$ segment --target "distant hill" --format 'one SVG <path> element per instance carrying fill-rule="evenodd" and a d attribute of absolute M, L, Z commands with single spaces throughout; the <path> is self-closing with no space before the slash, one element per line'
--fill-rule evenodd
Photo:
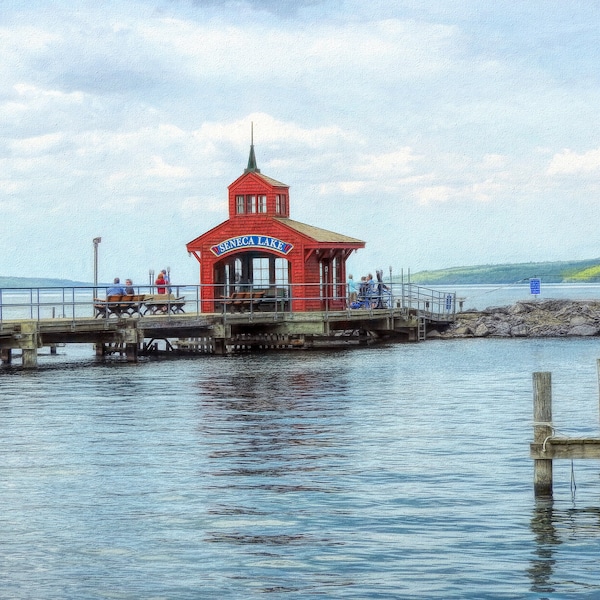
<path fill-rule="evenodd" d="M 411 283 L 424 285 L 469 284 L 506 284 L 515 283 L 535 277 L 539 277 L 546 283 L 571 283 L 575 282 L 586 283 L 600 282 L 600 258 L 577 261 L 538 262 L 492 265 L 484 265 L 448 268 L 449 269 L 421 271 L 411 275 Z"/>
<path fill-rule="evenodd" d="M 535 277 L 541 278 L 544 283 L 600 283 L 600 258 L 586 260 L 576 261 L 537 262 L 455 267 L 446 269 L 421 271 L 411 274 L 411 282 L 419 285 L 504 284 L 516 283 Z M 0 288 L 72 287 L 90 287 L 94 285 L 89 282 L 81 282 L 63 279 L 10 277 L 0 277 Z M 99 283 L 103 288 L 108 283 Z"/>
<path fill-rule="evenodd" d="M 79 282 L 70 280 L 43 278 L 6 277 L 0 276 L 0 288 L 36 288 L 59 287 L 80 287 L 93 286 L 92 283 Z"/>

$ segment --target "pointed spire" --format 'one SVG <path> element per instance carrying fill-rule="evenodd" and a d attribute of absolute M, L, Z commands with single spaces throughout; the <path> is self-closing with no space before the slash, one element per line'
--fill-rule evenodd
<path fill-rule="evenodd" d="M 253 140 L 253 122 L 251 122 L 251 140 L 250 153 L 247 167 L 244 171 L 244 173 L 253 172 L 260 173 L 260 169 L 257 168 L 256 158 L 255 156 Z"/>

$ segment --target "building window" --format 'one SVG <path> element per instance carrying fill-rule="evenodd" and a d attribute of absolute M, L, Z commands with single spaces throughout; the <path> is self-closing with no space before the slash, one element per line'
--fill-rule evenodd
<path fill-rule="evenodd" d="M 267 212 L 267 208 L 266 195 L 259 195 L 258 198 L 258 212 L 261 213 L 265 213 Z"/>
<path fill-rule="evenodd" d="M 332 259 L 332 271 L 333 293 L 333 297 L 336 298 L 339 296 L 339 292 L 338 285 L 340 283 L 339 278 L 340 271 L 338 258 L 337 256 Z"/>
<path fill-rule="evenodd" d="M 236 213 L 239 214 L 243 214 L 244 212 L 244 200 L 245 200 L 243 195 L 237 195 L 236 198 Z"/>
<path fill-rule="evenodd" d="M 276 197 L 276 213 L 279 214 L 287 214 L 287 196 L 284 194 L 277 194 Z"/>
<path fill-rule="evenodd" d="M 284 285 L 287 286 L 289 282 L 289 263 L 287 259 L 279 258 L 275 258 L 275 283 L 280 286 Z"/>
<path fill-rule="evenodd" d="M 254 258 L 252 262 L 252 283 L 254 288 L 265 288 L 269 287 L 270 279 L 269 258 Z"/>
<path fill-rule="evenodd" d="M 247 195 L 246 198 L 246 208 L 245 212 L 249 214 L 252 213 L 256 213 L 256 196 L 252 195 Z"/>

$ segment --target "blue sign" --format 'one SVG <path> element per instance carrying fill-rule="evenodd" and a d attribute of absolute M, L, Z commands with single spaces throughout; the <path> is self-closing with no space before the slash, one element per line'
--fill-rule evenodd
<path fill-rule="evenodd" d="M 447 294 L 445 298 L 445 305 L 446 311 L 450 311 L 452 308 L 453 295 L 451 294 Z"/>
<path fill-rule="evenodd" d="M 533 295 L 540 295 L 541 291 L 541 279 L 539 278 L 532 278 L 529 280 L 530 286 L 530 293 Z"/>
<path fill-rule="evenodd" d="M 226 253 L 240 249 L 249 248 L 257 248 L 271 250 L 286 255 L 290 252 L 293 247 L 291 243 L 280 240 L 271 236 L 257 235 L 243 235 L 226 240 L 211 247 L 211 251 L 217 256 L 221 256 Z"/>

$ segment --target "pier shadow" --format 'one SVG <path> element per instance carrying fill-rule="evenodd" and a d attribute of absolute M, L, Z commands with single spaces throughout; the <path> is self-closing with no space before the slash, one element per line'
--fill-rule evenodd
<path fill-rule="evenodd" d="M 587 597 L 600 597 L 600 585 L 589 581 L 578 581 L 576 565 L 580 564 L 582 560 L 593 560 L 592 556 L 581 555 L 578 546 L 595 545 L 594 555 L 600 545 L 600 507 L 574 507 L 566 509 L 557 508 L 552 498 L 537 499 L 530 523 L 535 542 L 535 548 L 527 570 L 531 583 L 531 591 L 539 595 L 540 599 L 552 597 L 557 593 L 564 594 L 566 585 L 571 589 L 568 593 L 587 594 L 595 594 Z"/>

